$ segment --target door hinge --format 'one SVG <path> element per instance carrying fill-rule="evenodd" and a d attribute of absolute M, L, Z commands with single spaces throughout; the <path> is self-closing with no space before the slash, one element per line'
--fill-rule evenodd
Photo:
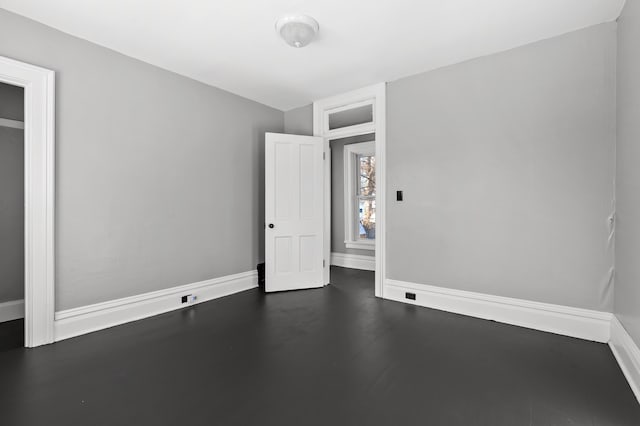
<path fill-rule="evenodd" d="M 326 160 L 326 152 L 323 152 L 323 160 Z"/>
<path fill-rule="evenodd" d="M 323 268 L 326 267 L 326 262 L 323 258 Z"/>

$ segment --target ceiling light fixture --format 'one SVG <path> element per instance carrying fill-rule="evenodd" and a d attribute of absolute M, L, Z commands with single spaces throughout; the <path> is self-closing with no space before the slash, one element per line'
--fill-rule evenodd
<path fill-rule="evenodd" d="M 304 47 L 312 41 L 319 29 L 318 21 L 306 15 L 291 15 L 280 18 L 276 23 L 276 30 L 286 43 L 293 47 L 298 48 Z"/>

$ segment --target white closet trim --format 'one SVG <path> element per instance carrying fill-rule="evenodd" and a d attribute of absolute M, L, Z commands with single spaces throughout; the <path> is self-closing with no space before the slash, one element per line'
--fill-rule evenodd
<path fill-rule="evenodd" d="M 54 342 L 55 260 L 54 228 L 55 196 L 55 73 L 49 70 L 0 56 L 0 82 L 6 83 L 24 88 L 24 121 L 26 125 L 24 130 L 25 202 L 25 347 L 34 347 Z"/>

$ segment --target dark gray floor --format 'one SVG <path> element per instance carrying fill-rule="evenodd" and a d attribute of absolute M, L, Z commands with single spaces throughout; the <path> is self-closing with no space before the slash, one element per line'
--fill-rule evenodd
<path fill-rule="evenodd" d="M 323 289 L 263 295 L 255 290 L 33 350 L 17 349 L 0 351 L 0 424 L 6 425 L 447 425 L 640 425 L 640 408 L 607 346 L 574 339 L 373 298 L 373 273 L 332 268 L 334 284 Z"/>

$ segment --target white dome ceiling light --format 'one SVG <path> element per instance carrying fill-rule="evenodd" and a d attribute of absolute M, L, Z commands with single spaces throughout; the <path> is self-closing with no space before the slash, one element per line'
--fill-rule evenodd
<path fill-rule="evenodd" d="M 291 15 L 280 18 L 276 23 L 276 31 L 286 43 L 295 48 L 300 48 L 309 44 L 315 37 L 319 29 L 318 21 L 306 15 Z"/>

